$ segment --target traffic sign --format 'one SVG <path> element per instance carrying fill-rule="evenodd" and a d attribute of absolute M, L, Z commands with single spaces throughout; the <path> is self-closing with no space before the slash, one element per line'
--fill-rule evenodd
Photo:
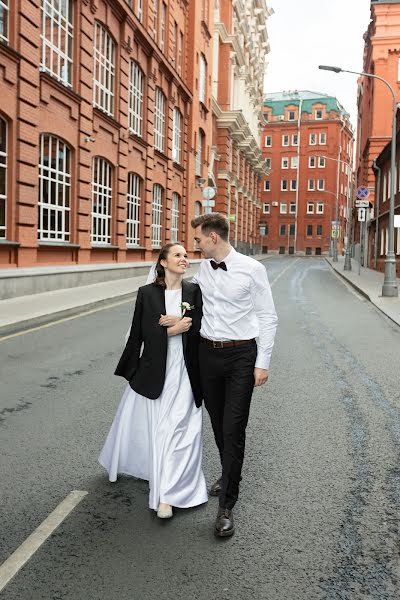
<path fill-rule="evenodd" d="M 215 206 L 215 200 L 203 200 L 202 202 L 202 206 L 205 208 L 214 208 Z"/>
<path fill-rule="evenodd" d="M 356 198 L 355 203 L 356 208 L 369 208 L 369 201 L 367 200 L 361 200 L 357 199 Z"/>
<path fill-rule="evenodd" d="M 358 221 L 361 222 L 365 222 L 366 218 L 366 209 L 364 208 L 359 208 L 358 211 Z"/>
<path fill-rule="evenodd" d="M 365 186 L 359 186 L 356 191 L 356 193 L 357 197 L 361 200 L 363 200 L 367 199 L 370 193 L 369 189 Z"/>

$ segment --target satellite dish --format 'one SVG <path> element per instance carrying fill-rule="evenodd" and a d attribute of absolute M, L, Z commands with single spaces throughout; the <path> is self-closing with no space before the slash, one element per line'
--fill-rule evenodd
<path fill-rule="evenodd" d="M 202 190 L 202 195 L 203 199 L 208 200 L 214 199 L 216 192 L 215 188 L 211 187 L 207 187 Z"/>

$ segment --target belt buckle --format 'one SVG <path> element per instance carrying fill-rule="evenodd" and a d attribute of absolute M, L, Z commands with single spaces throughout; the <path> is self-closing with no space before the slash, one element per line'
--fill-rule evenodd
<path fill-rule="evenodd" d="M 212 342 L 214 350 L 216 348 L 221 348 L 219 349 L 223 348 L 223 342 L 219 341 L 215 341 L 213 340 Z M 218 345 L 219 344 L 221 345 Z"/>

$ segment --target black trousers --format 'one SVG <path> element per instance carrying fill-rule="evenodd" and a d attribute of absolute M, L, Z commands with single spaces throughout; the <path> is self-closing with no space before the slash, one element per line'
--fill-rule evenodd
<path fill-rule="evenodd" d="M 238 498 L 245 447 L 245 433 L 249 415 L 251 399 L 254 387 L 254 369 L 257 353 L 257 348 L 255 340 L 248 345 L 224 349 L 212 348 L 200 342 L 199 357 L 202 389 L 206 408 L 209 413 L 216 443 L 220 454 L 222 469 L 222 491 L 219 498 L 219 503 L 222 508 L 232 509 Z"/>

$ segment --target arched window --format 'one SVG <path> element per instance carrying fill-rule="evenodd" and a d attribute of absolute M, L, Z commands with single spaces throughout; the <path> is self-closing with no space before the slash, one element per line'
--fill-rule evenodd
<path fill-rule="evenodd" d="M 6 238 L 7 198 L 7 126 L 7 122 L 0 117 L 0 238 Z"/>
<path fill-rule="evenodd" d="M 9 0 L 0 0 L 0 41 L 7 44 L 9 42 L 8 33 L 9 11 Z"/>
<path fill-rule="evenodd" d="M 202 214 L 202 206 L 201 202 L 197 201 L 196 201 L 194 205 L 194 214 L 196 218 Z"/>
<path fill-rule="evenodd" d="M 202 168 L 204 160 L 205 137 L 205 134 L 201 128 L 198 133 L 197 148 L 195 164 L 195 175 L 201 177 L 202 175 Z"/>
<path fill-rule="evenodd" d="M 64 85 L 72 86 L 73 41 L 74 32 L 73 21 L 73 0 L 63 0 L 63 3 L 58 0 L 41 0 L 42 25 L 41 34 L 42 46 L 41 69 L 48 72 Z"/>
<path fill-rule="evenodd" d="M 158 183 L 153 186 L 152 216 L 151 237 L 152 247 L 157 248 L 161 247 L 161 243 L 162 237 L 161 238 L 162 228 L 162 216 L 163 194 L 163 189 Z"/>
<path fill-rule="evenodd" d="M 128 178 L 127 209 L 127 245 L 132 246 L 139 246 L 140 242 L 140 208 L 141 202 L 142 182 L 140 177 L 134 173 L 129 173 Z"/>
<path fill-rule="evenodd" d="M 178 108 L 174 108 L 173 133 L 173 141 L 172 158 L 175 163 L 181 164 L 182 160 L 182 125 L 183 120 L 182 115 Z"/>
<path fill-rule="evenodd" d="M 131 132 L 139 136 L 142 136 L 143 111 L 143 99 L 144 77 L 143 72 L 137 63 L 131 60 L 130 67 L 129 94 L 129 128 Z"/>
<path fill-rule="evenodd" d="M 200 68 L 199 91 L 199 101 L 203 103 L 205 106 L 206 102 L 206 91 L 207 67 L 207 63 L 204 55 L 200 53 Z"/>
<path fill-rule="evenodd" d="M 93 105 L 102 110 L 112 117 L 114 110 L 114 105 L 115 51 L 113 39 L 104 27 L 100 23 L 96 22 L 94 32 L 94 60 L 93 83 Z"/>
<path fill-rule="evenodd" d="M 179 238 L 179 222 L 180 202 L 180 198 L 179 194 L 174 192 L 172 195 L 171 221 L 171 242 L 177 242 Z"/>
<path fill-rule="evenodd" d="M 161 89 L 157 87 L 155 91 L 155 104 L 154 127 L 154 142 L 155 148 L 161 152 L 164 152 L 165 138 L 165 122 L 166 118 L 165 114 L 166 110 L 166 98 Z"/>
<path fill-rule="evenodd" d="M 42 134 L 40 140 L 39 179 L 39 192 L 38 207 L 39 211 L 38 228 L 38 236 L 39 240 L 47 241 L 54 240 L 66 242 L 70 241 L 70 209 L 71 187 L 71 150 L 62 140 L 49 134 Z"/>
<path fill-rule="evenodd" d="M 100 157 L 94 157 L 92 167 L 92 202 L 91 225 L 91 241 L 93 245 L 100 244 L 111 244 L 111 224 L 112 192 L 112 166 L 104 159 Z"/>

